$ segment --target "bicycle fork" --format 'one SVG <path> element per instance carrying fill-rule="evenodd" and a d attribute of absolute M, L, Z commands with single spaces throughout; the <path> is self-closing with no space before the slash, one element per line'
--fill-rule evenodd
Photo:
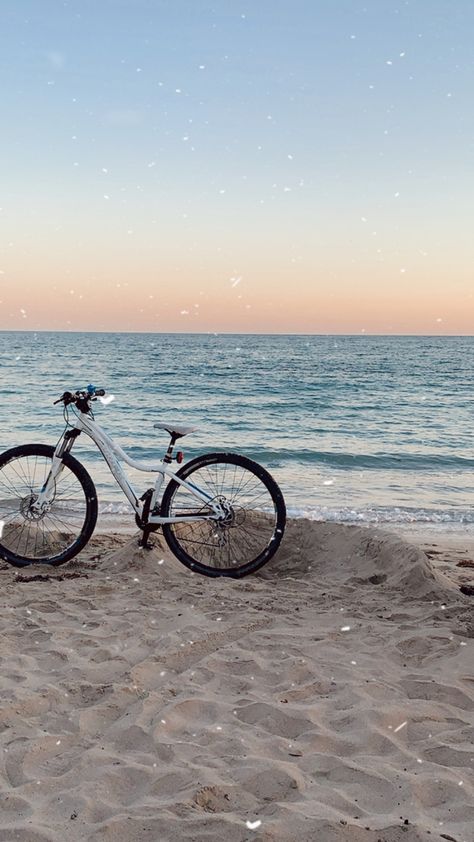
<path fill-rule="evenodd" d="M 54 499 L 55 492 L 57 481 L 64 467 L 63 456 L 71 450 L 75 438 L 80 434 L 80 430 L 68 430 L 59 441 L 52 458 L 51 468 L 45 481 L 40 491 L 37 495 L 35 499 L 31 499 L 30 505 L 30 509 L 33 514 L 37 516 L 43 515 L 48 509 Z"/>

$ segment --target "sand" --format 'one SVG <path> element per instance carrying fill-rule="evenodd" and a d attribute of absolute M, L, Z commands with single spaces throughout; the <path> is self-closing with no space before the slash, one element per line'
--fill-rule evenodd
<path fill-rule="evenodd" d="M 459 585 L 474 583 L 474 569 L 457 561 L 474 560 L 474 547 L 424 539 L 417 545 L 378 530 L 291 520 L 279 554 L 263 571 L 240 581 L 214 580 L 193 574 L 169 555 L 159 537 L 152 552 L 138 549 L 136 535 L 97 536 L 78 558 L 61 568 L 30 567 L 22 571 L 0 563 L 3 605 L 0 616 L 1 702 L 0 842 L 83 842 L 155 842 L 201 840 L 283 842 L 433 842 L 440 839 L 470 842 L 474 839 L 474 598 L 460 592 Z"/>

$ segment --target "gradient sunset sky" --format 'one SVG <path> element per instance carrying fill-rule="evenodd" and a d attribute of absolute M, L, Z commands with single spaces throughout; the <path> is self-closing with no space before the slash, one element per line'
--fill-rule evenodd
<path fill-rule="evenodd" d="M 474 334 L 474 51 L 474 2 L 468 0 L 214 0 L 6 0 L 1 3 L 0 260 L 0 329 L 304 333 Z"/>

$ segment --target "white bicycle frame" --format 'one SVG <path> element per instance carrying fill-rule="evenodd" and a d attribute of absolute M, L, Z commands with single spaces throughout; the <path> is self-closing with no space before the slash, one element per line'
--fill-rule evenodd
<path fill-rule="evenodd" d="M 124 462 L 134 469 L 145 472 L 158 474 L 151 499 L 147 524 L 157 524 L 187 522 L 197 522 L 225 517 L 226 512 L 218 501 L 196 485 L 180 478 L 163 460 L 156 463 L 146 463 L 130 458 L 120 446 L 86 413 L 79 413 L 73 429 L 86 433 L 94 442 L 102 454 L 113 476 L 127 498 L 139 519 L 142 514 L 144 503 L 138 496 L 132 487 L 120 463 Z M 165 476 L 167 476 L 188 490 L 199 502 L 212 510 L 213 514 L 201 514 L 197 513 L 172 517 L 151 514 L 159 499 Z M 63 468 L 64 438 L 62 437 L 53 456 L 51 472 L 34 506 L 39 508 L 48 503 L 50 493 L 54 488 L 56 480 Z"/>

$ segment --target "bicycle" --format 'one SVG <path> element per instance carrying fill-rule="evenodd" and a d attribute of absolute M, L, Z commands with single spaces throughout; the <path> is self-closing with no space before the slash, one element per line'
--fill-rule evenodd
<path fill-rule="evenodd" d="M 76 556 L 86 545 L 92 536 L 98 516 L 97 493 L 92 479 L 84 467 L 70 452 L 80 433 L 86 433 L 96 445 L 135 513 L 135 521 L 142 533 L 140 546 L 150 548 L 149 535 L 160 528 L 171 551 L 187 568 L 207 576 L 239 578 L 258 570 L 273 557 L 283 539 L 286 517 L 285 501 L 277 483 L 265 469 L 245 456 L 229 453 L 211 453 L 199 456 L 174 471 L 171 466 L 174 459 L 180 465 L 184 455 L 180 452 L 174 453 L 175 442 L 198 428 L 173 424 L 154 424 L 155 428 L 166 430 L 170 436 L 170 443 L 161 461 L 150 464 L 130 458 L 95 421 L 92 403 L 106 394 L 91 384 L 85 389 L 64 392 L 54 404 L 62 403 L 66 425 L 56 447 L 42 444 L 21 445 L 5 451 L 0 457 L 0 558 L 19 568 L 34 563 L 61 565 Z M 138 471 L 157 473 L 156 482 L 139 497 L 131 485 L 122 466 L 122 461 Z M 170 479 L 161 495 L 165 477 Z M 70 423 L 71 411 L 76 420 Z"/>

